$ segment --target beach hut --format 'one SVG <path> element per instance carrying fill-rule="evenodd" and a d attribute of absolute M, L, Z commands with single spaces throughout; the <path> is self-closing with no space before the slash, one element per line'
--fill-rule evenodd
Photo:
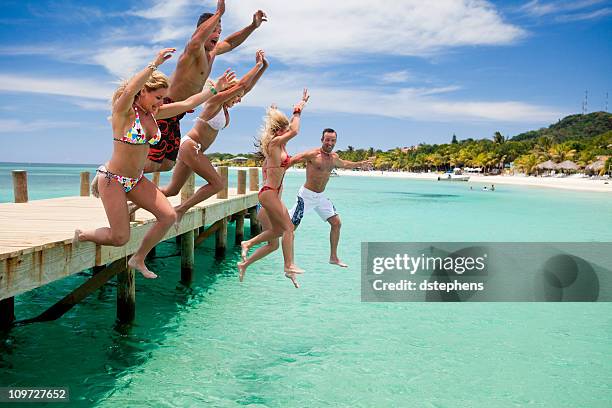
<path fill-rule="evenodd" d="M 557 167 L 558 169 L 563 171 L 564 172 L 574 172 L 578 170 L 579 170 L 579 166 L 575 163 L 569 160 L 567 160 L 558 164 Z"/>
<path fill-rule="evenodd" d="M 558 167 L 558 165 L 552 161 L 551 160 L 547 160 L 549 161 L 546 161 L 537 165 L 536 168 L 539 170 L 556 170 Z"/>
<path fill-rule="evenodd" d="M 604 168 L 605 162 L 604 160 L 598 160 L 586 166 L 585 169 L 587 173 L 593 173 L 597 174 Z"/>

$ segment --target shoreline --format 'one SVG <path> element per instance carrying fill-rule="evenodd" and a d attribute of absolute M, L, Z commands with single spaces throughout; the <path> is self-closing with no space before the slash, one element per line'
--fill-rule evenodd
<path fill-rule="evenodd" d="M 548 177 L 496 175 L 489 176 L 479 175 L 470 175 L 469 181 L 465 182 L 456 181 L 451 183 L 464 183 L 467 185 L 478 185 L 478 189 L 483 185 L 500 184 L 526 186 L 531 187 L 560 189 L 567 190 L 612 193 L 612 179 L 604 180 L 591 180 L 586 178 L 566 177 L 562 178 Z M 438 173 L 423 173 L 376 171 L 357 171 L 337 169 L 338 176 L 369 177 L 378 177 L 408 179 L 437 181 Z M 304 169 L 291 169 L 292 172 L 304 172 Z M 440 181 L 446 183 L 450 183 L 447 181 Z"/>

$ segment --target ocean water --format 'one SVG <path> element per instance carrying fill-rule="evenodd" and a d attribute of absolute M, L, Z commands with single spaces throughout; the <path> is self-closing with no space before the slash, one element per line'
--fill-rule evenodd
<path fill-rule="evenodd" d="M 199 406 L 230 407 L 399 407 L 608 407 L 612 398 L 612 307 L 607 303 L 564 304 L 556 303 L 360 303 L 360 243 L 368 241 L 612 241 L 612 199 L 606 194 L 498 185 L 495 193 L 469 189 L 468 184 L 342 176 L 331 179 L 326 194 L 334 203 L 343 221 L 339 255 L 351 268 L 343 269 L 329 265 L 328 227 L 314 212 L 306 215 L 296 235 L 296 261 L 306 272 L 297 291 L 283 275 L 280 250 L 250 267 L 242 285 L 238 281 L 235 267 L 240 250 L 230 245 L 225 259 L 215 260 L 211 241 L 196 249 L 195 281 L 189 289 L 179 284 L 179 253 L 174 241 L 162 242 L 150 267 L 161 275 L 154 282 L 137 278 L 137 321 L 129 328 L 115 326 L 115 288 L 111 282 L 57 321 L 18 327 L 0 338 L 0 386 L 69 386 L 72 406 L 188 407 Z M 29 165 L 28 169 L 31 200 L 79 194 L 79 172 L 96 166 Z M 78 274 L 16 298 L 17 319 L 35 316 L 88 278 Z M 0 164 L 0 202 L 12 201 L 11 164 Z M 286 174 L 284 199 L 289 207 L 304 178 L 303 172 Z M 235 182 L 235 173 L 230 171 L 230 186 Z M 228 234 L 233 243 L 233 225 Z"/>

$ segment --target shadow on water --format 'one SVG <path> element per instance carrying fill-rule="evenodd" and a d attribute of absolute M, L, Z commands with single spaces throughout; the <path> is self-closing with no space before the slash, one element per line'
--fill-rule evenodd
<path fill-rule="evenodd" d="M 176 335 L 190 309 L 196 308 L 214 292 L 214 285 L 220 275 L 235 273 L 234 265 L 240 254 L 239 247 L 233 245 L 234 225 L 228 225 L 228 245 L 225 259 L 215 258 L 214 238 L 210 238 L 195 250 L 194 282 L 188 286 L 180 282 L 180 258 L 175 241 L 171 240 L 160 243 L 157 250 L 159 257 L 146 262 L 152 270 L 159 271 L 160 278 L 150 281 L 137 277 L 136 290 L 136 321 L 132 324 L 119 324 L 115 321 L 116 305 L 116 284 L 112 281 L 90 296 L 58 320 L 15 327 L 12 331 L 0 334 L 0 386 L 41 387 L 69 387 L 71 406 L 91 406 L 108 398 L 116 392 L 130 385 L 132 375 L 158 351 L 177 341 Z M 61 298 L 88 278 L 88 274 L 78 274 L 18 296 L 15 305 L 17 318 L 25 318 L 35 316 Z"/>
<path fill-rule="evenodd" d="M 407 196 L 408 198 L 421 199 L 421 198 L 426 199 L 435 199 L 454 198 L 458 198 L 462 195 L 454 194 L 427 193 L 404 192 L 400 192 L 394 191 L 396 192 L 385 192 L 385 194 L 392 195 Z"/>

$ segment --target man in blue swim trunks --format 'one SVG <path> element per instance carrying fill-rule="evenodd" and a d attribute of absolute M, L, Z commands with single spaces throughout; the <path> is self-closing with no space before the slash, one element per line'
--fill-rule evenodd
<path fill-rule="evenodd" d="M 295 205 L 288 211 L 294 226 L 298 227 L 305 213 L 314 209 L 322 219 L 330 224 L 330 254 L 329 263 L 342 267 L 349 266 L 339 260 L 337 253 L 337 248 L 339 240 L 341 223 L 340 218 L 333 204 L 323 193 L 328 182 L 331 171 L 335 168 L 353 169 L 357 168 L 368 169 L 372 168 L 372 160 L 357 162 L 352 162 L 340 159 L 337 153 L 333 152 L 337 139 L 337 134 L 331 127 L 323 130 L 321 139 L 322 145 L 317 148 L 300 153 L 292 157 L 291 164 L 306 162 L 306 182 L 298 192 Z"/>

